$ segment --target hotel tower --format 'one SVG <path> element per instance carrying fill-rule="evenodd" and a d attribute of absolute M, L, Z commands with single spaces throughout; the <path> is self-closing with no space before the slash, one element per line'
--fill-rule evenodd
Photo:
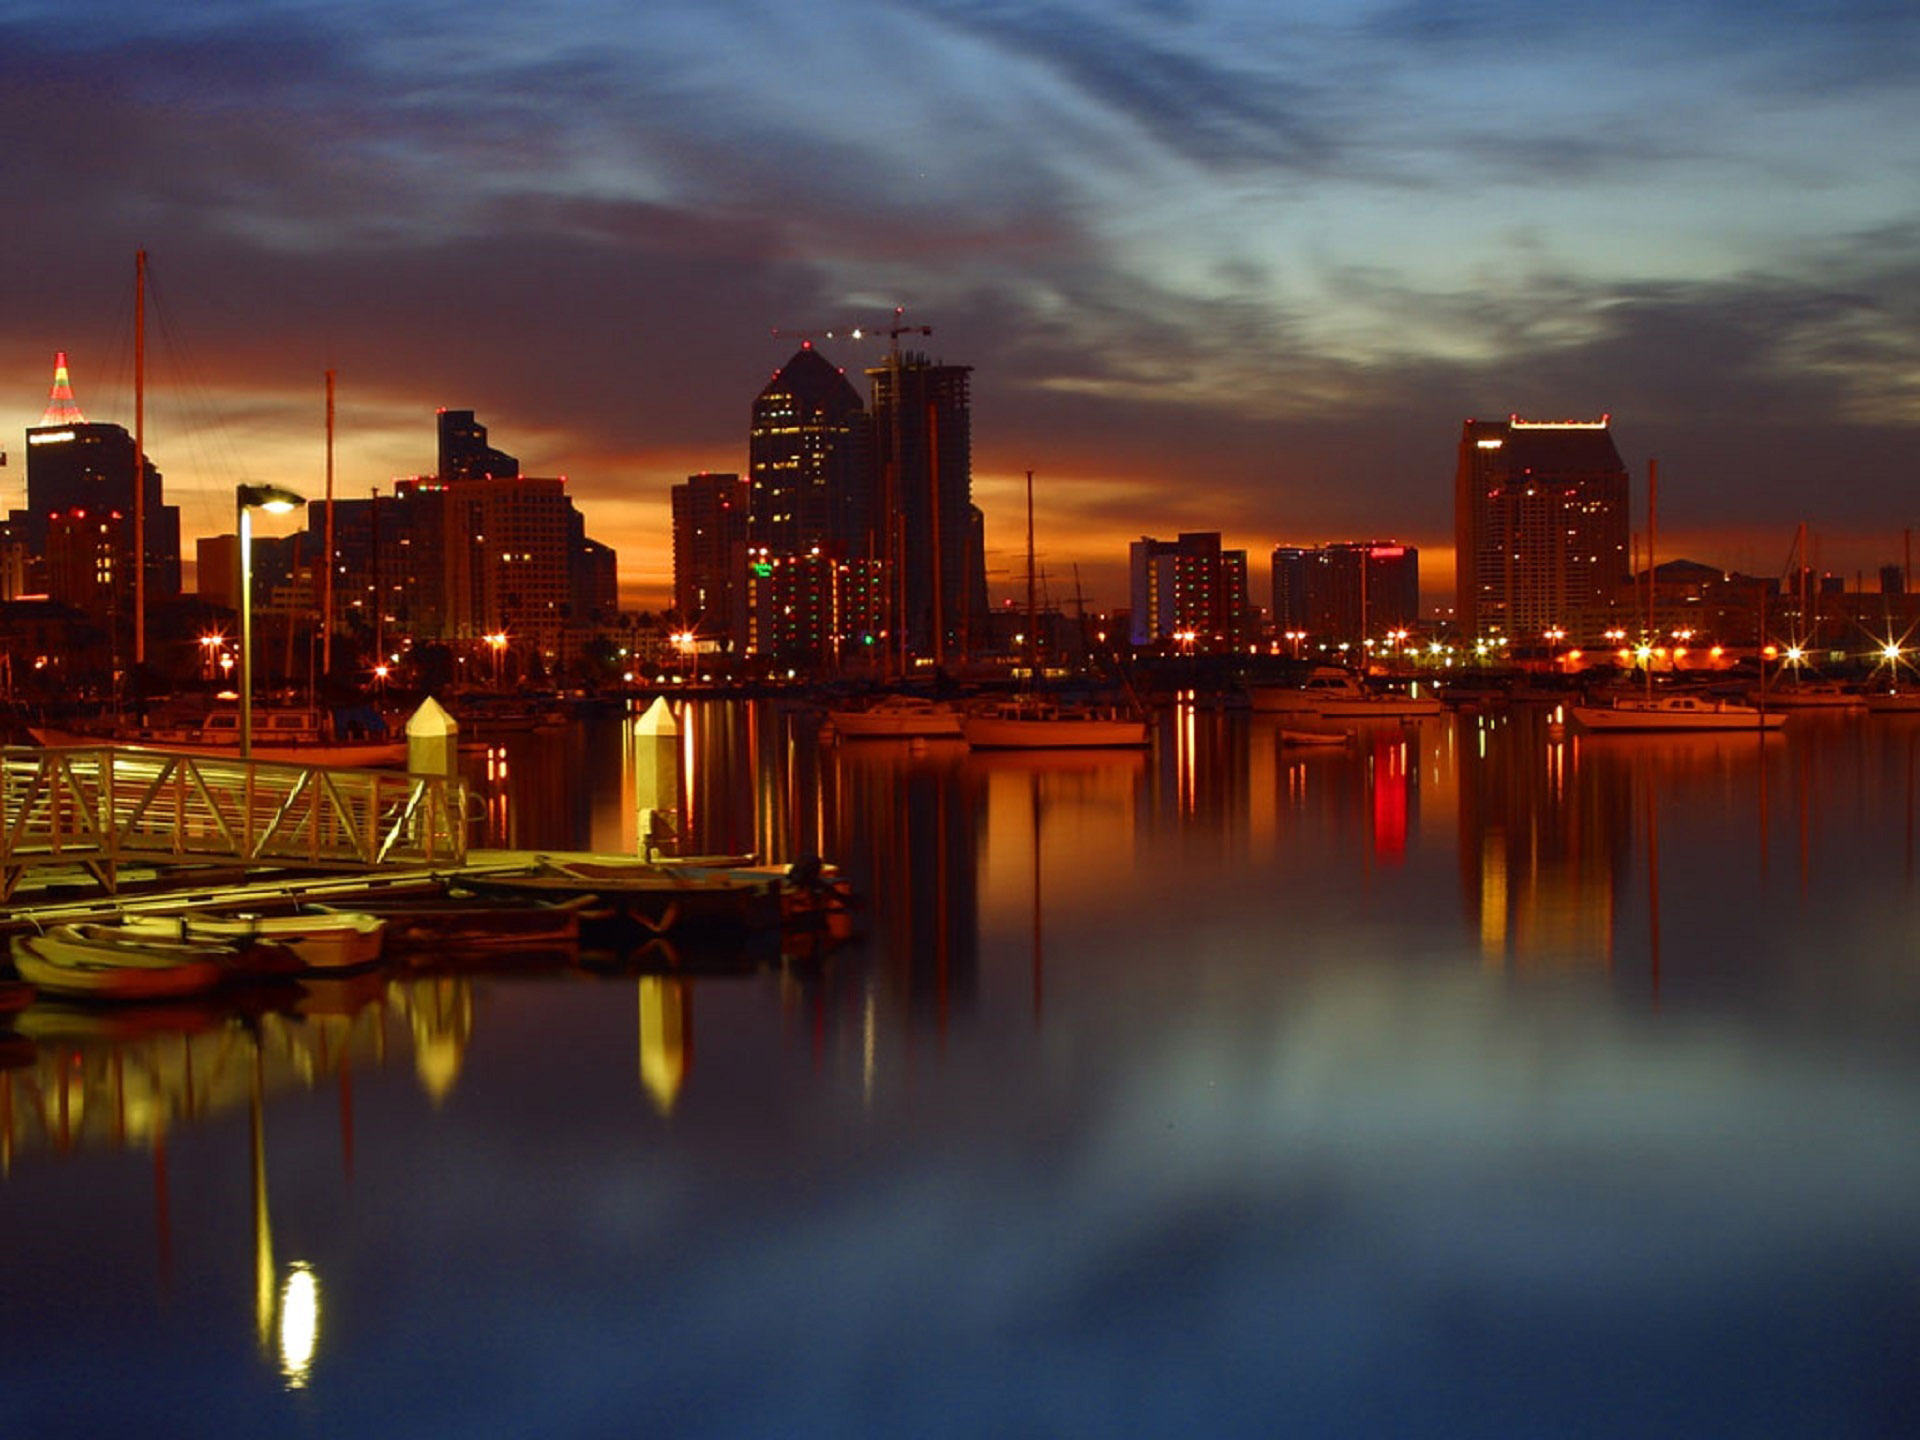
<path fill-rule="evenodd" d="M 1612 438 L 1608 415 L 1595 420 L 1540 422 L 1513 416 L 1497 421 L 1466 420 L 1460 443 L 1456 479 L 1456 602 L 1459 633 L 1468 641 L 1504 636 L 1517 645 L 1534 644 L 1551 628 L 1581 639 L 1629 576 L 1629 480 Z"/>

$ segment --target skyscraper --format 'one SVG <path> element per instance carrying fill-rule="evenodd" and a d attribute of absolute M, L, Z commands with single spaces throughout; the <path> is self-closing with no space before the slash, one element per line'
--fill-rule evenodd
<path fill-rule="evenodd" d="M 1310 643 L 1363 645 L 1367 639 L 1380 639 L 1396 629 L 1413 629 L 1419 621 L 1418 549 L 1391 542 L 1356 540 L 1311 547 L 1279 546 L 1272 553 L 1272 613 L 1274 630 L 1282 636 L 1304 634 Z"/>
<path fill-rule="evenodd" d="M 675 607 L 680 619 L 701 641 L 736 651 L 744 649 L 747 635 L 746 568 L 750 484 L 737 474 L 700 473 L 671 488 L 671 504 Z"/>
<path fill-rule="evenodd" d="M 487 428 L 478 422 L 473 410 L 451 410 L 442 408 L 438 413 L 438 477 L 445 482 L 518 477 L 521 473 L 518 458 L 489 446 Z"/>
<path fill-rule="evenodd" d="M 805 554 L 816 547 L 841 558 L 866 558 L 872 542 L 873 454 L 868 416 L 857 391 L 844 374 L 808 344 L 799 349 L 754 400 L 750 435 L 748 540 L 754 549 L 781 555 Z"/>
<path fill-rule="evenodd" d="M 907 650 L 938 661 L 958 652 L 958 640 L 967 630 L 971 571 L 985 567 L 983 557 L 969 553 L 971 498 L 970 367 L 933 364 L 923 355 L 908 353 L 867 372 L 873 387 L 873 425 L 883 531 L 880 554 L 896 559 L 895 596 Z"/>
<path fill-rule="evenodd" d="M 27 511 L 22 529 L 31 555 L 49 557 L 50 525 L 62 516 L 69 541 L 82 529 L 93 537 L 84 546 L 96 559 L 78 567 L 70 561 L 75 551 L 64 545 L 59 577 L 49 574 L 50 594 L 90 610 L 112 609 L 131 615 L 133 600 L 132 556 L 136 482 L 143 487 L 146 581 L 149 599 L 171 598 L 180 592 L 179 508 L 162 504 L 162 476 L 149 459 L 136 466 L 134 438 L 120 425 L 88 422 L 73 396 L 65 352 L 57 354 L 50 398 L 40 424 L 27 430 Z M 117 516 L 126 523 L 102 531 L 96 522 Z"/>
<path fill-rule="evenodd" d="M 1468 640 L 1502 634 L 1518 643 L 1535 643 L 1549 628 L 1566 631 L 1577 640 L 1587 640 L 1629 572 L 1629 480 L 1611 436 L 1609 416 L 1590 421 L 1534 422 L 1514 416 L 1498 421 L 1465 421 L 1460 442 L 1456 475 L 1456 603 L 1459 631 Z"/>

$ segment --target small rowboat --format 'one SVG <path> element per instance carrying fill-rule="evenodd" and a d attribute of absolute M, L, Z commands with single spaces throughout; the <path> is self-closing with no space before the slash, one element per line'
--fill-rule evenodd
<path fill-rule="evenodd" d="M 235 945 L 266 943 L 283 948 L 292 955 L 299 971 L 329 973 L 367 968 L 382 959 L 385 919 L 361 912 L 342 911 L 323 914 L 291 915 L 226 914 L 216 915 L 142 915 L 128 917 L 122 928 L 135 934 L 195 942 L 213 942 Z"/>
<path fill-rule="evenodd" d="M 9 942 L 13 963 L 20 976 L 46 994 L 104 1001 L 143 1001 L 197 996 L 215 989 L 225 980 L 238 952 L 228 945 L 129 937 L 116 926 L 60 925 L 40 934 L 16 934 Z"/>
<path fill-rule="evenodd" d="M 507 895 L 438 895 L 368 901 L 353 907 L 386 920 L 385 947 L 387 954 L 432 954 L 535 950 L 566 947 L 578 942 L 582 915 L 598 903 L 592 896 L 574 896 L 558 900 L 521 899 Z M 328 905 L 315 906 L 318 914 L 337 913 Z"/>
<path fill-rule="evenodd" d="M 1289 746 L 1344 746 L 1352 735 L 1352 731 L 1345 729 L 1312 729 L 1288 726 L 1281 730 L 1282 743 Z"/>
<path fill-rule="evenodd" d="M 593 896 L 594 903 L 581 908 L 581 921 L 631 930 L 645 935 L 684 934 L 690 932 L 751 933 L 778 930 L 782 921 L 781 879 L 775 875 L 665 863 L 564 859 L 544 855 L 533 869 L 519 873 L 463 874 L 459 884 L 480 894 L 509 895 L 525 900 L 560 901 Z"/>

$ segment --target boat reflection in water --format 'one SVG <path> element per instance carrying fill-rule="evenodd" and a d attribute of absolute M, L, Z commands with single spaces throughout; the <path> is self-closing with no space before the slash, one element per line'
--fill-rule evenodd
<path fill-rule="evenodd" d="M 882 740 L 821 746 L 817 713 L 695 702 L 678 709 L 676 831 L 700 851 L 836 861 L 867 900 L 860 939 L 800 963 L 776 950 L 719 974 L 692 964 L 382 969 L 270 1014 L 24 1011 L 31 1064 L 3 1071 L 7 1211 L 35 1243 L 0 1250 L 11 1414 L 28 1434 L 60 1429 L 80 1401 L 90 1431 L 598 1433 L 608 1417 L 678 1433 L 1270 1433 L 1275 1415 L 1306 1432 L 1552 1434 L 1768 1434 L 1910 1433 L 1914 1394 L 1899 1336 L 1919 1323 L 1920 1099 L 1914 802 L 1920 727 L 1889 717 L 1797 717 L 1779 734 L 1591 736 L 1535 707 L 1355 723 L 1346 746 L 1289 745 L 1286 716 L 1181 705 L 1158 712 L 1146 751 L 1042 755 Z M 507 739 L 482 823 L 499 844 L 637 854 L 636 737 L 614 723 Z M 235 1243 L 252 1105 L 261 1118 L 257 1173 L 261 1244 Z M 132 1396 L 98 1381 L 108 1368 L 180 1377 Z"/>

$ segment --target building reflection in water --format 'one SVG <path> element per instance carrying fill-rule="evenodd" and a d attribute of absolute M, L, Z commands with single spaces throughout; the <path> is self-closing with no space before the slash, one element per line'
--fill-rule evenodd
<path fill-rule="evenodd" d="M 1551 731 L 1546 711 L 1530 708 L 1355 727 L 1340 747 L 1289 747 L 1273 719 L 1184 705 L 1162 712 L 1151 751 L 971 754 L 961 744 L 877 741 L 822 745 L 813 715 L 768 704 L 689 702 L 679 708 L 686 843 L 704 853 L 754 852 L 780 861 L 817 854 L 844 868 L 863 897 L 865 940 L 837 959 L 812 955 L 783 969 L 779 992 L 823 1053 L 845 1046 L 871 1086 L 885 1066 L 889 1034 L 944 1033 L 982 1006 L 983 953 L 995 957 L 995 987 L 1043 1015 L 1048 981 L 1047 921 L 1098 915 L 1125 929 L 1124 886 L 1166 883 L 1176 903 L 1205 906 L 1271 869 L 1278 887 L 1324 883 L 1363 893 L 1367 867 L 1457 867 L 1459 905 L 1487 966 L 1615 965 L 1623 913 L 1648 920 L 1658 945 L 1660 863 L 1685 864 L 1687 834 L 1662 848 L 1661 828 L 1704 810 L 1722 834 L 1756 834 L 1754 861 L 1766 875 L 1769 776 L 1799 838 L 1790 839 L 1805 886 L 1817 796 L 1830 807 L 1850 792 L 1815 767 L 1856 762 L 1860 747 L 1738 735 L 1595 737 Z M 166 1234 L 166 1144 L 171 1127 L 247 1103 L 256 1035 L 265 1088 L 338 1086 L 342 1168 L 352 1169 L 354 1066 L 382 1066 L 398 1036 L 423 1092 L 441 1103 L 459 1083 L 476 1024 L 471 978 L 439 973 L 313 981 L 293 1012 L 242 1019 L 217 1007 L 95 1013 L 38 1004 L 18 1019 L 32 1061 L 0 1072 L 0 1174 L 22 1153 L 110 1145 L 152 1149 L 158 1232 Z M 636 844 L 629 724 L 611 721 L 470 756 L 513 787 L 485 809 L 489 838 L 615 852 Z M 659 973 L 636 977 L 638 1079 L 661 1114 L 673 1113 L 693 1075 L 694 982 L 665 959 Z M 1896 757 L 1911 792 L 1919 749 L 1908 732 L 1879 731 Z M 1914 846 L 1910 803 L 1903 841 L 1910 873 Z"/>
<path fill-rule="evenodd" d="M 1644 918 L 1649 975 L 1657 988 L 1660 938 L 1661 828 L 1663 817 L 1709 814 L 1726 835 L 1757 834 L 1757 859 L 1765 872 L 1768 771 L 1787 754 L 1784 736 L 1725 733 L 1594 736 L 1555 727 L 1552 712 L 1533 708 L 1461 717 L 1457 721 L 1459 795 L 1457 840 L 1463 893 L 1487 965 L 1520 967 L 1577 964 L 1612 966 L 1624 962 L 1618 951 L 1622 916 L 1630 909 Z"/>
<path fill-rule="evenodd" d="M 1571 765 L 1566 741 L 1549 735 L 1546 711 L 1532 708 L 1489 714 L 1464 714 L 1455 721 L 1457 843 L 1463 899 L 1485 963 L 1490 967 L 1611 963 L 1614 947 L 1615 891 L 1630 854 L 1631 799 L 1598 770 Z"/>

